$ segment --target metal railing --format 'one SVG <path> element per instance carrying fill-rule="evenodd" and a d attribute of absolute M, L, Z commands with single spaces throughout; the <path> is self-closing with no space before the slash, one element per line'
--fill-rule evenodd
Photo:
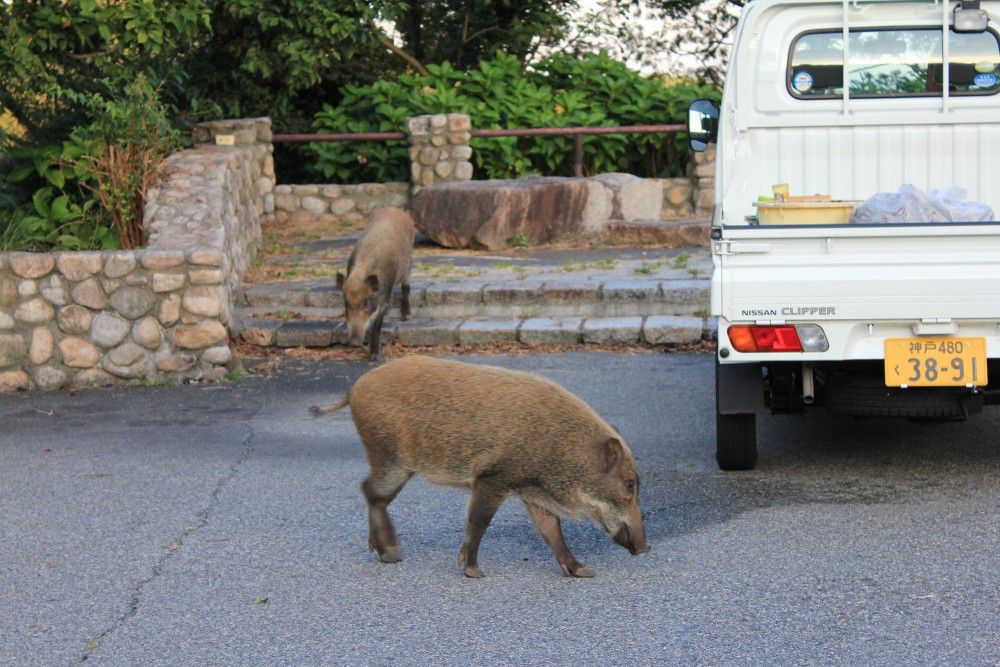
<path fill-rule="evenodd" d="M 472 137 L 517 137 L 540 136 L 571 136 L 575 137 L 574 172 L 578 177 L 583 175 L 583 137 L 589 135 L 670 133 L 686 131 L 687 127 L 683 124 L 654 124 L 644 125 L 600 127 L 532 128 L 498 129 L 474 129 L 469 131 Z M 375 141 L 403 140 L 407 138 L 408 134 L 401 132 L 370 132 L 368 133 L 324 133 L 302 134 L 275 134 L 272 140 L 276 143 Z"/>

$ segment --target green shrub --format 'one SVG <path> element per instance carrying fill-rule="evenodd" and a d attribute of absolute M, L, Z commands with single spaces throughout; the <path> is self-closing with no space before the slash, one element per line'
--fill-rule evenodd
<path fill-rule="evenodd" d="M 35 251 L 105 249 L 117 247 L 115 235 L 101 214 L 95 198 L 82 185 L 88 173 L 63 167 L 64 156 L 78 152 L 79 137 L 74 135 L 61 146 L 19 149 L 13 153 L 23 158 L 21 165 L 8 174 L 8 180 L 14 182 L 41 178 L 45 184 L 35 190 L 29 205 L 22 207 L 9 217 L 9 223 L 4 234 L 5 249 Z"/>
<path fill-rule="evenodd" d="M 159 166 L 170 152 L 181 145 L 180 135 L 171 125 L 153 87 L 141 76 L 117 89 L 103 81 L 113 93 L 107 96 L 60 91 L 96 119 L 89 125 L 75 130 L 59 145 L 18 149 L 11 152 L 23 162 L 9 173 L 8 181 L 17 182 L 34 177 L 46 183 L 35 191 L 31 204 L 18 222 L 19 237 L 26 250 L 70 250 L 136 248 L 144 243 L 142 217 L 146 192 L 154 184 Z"/>
<path fill-rule="evenodd" d="M 404 131 L 407 116 L 458 112 L 470 114 L 474 128 L 579 127 L 676 123 L 685 122 L 688 102 L 699 97 L 719 98 L 716 88 L 695 83 L 666 86 L 660 80 L 647 78 L 603 53 L 581 58 L 560 54 L 539 62 L 524 72 L 518 59 L 500 54 L 465 73 L 454 69 L 447 63 L 428 67 L 431 77 L 407 74 L 365 86 L 347 86 L 342 90 L 343 98 L 337 108 L 327 105 L 316 117 L 314 127 L 319 132 Z M 688 159 L 683 135 L 591 135 L 584 138 L 584 171 L 588 174 L 619 171 L 650 177 L 682 175 Z M 574 137 L 474 138 L 472 142 L 475 172 L 479 178 L 510 178 L 532 173 L 567 176 L 573 173 Z M 346 182 L 407 180 L 409 175 L 408 142 L 315 143 L 312 149 L 317 159 L 315 171 L 325 179 Z"/>
<path fill-rule="evenodd" d="M 24 249 L 28 246 L 25 238 L 26 234 L 22 225 L 24 215 L 20 210 L 7 208 L 0 206 L 0 252 L 5 252 Z"/>
<path fill-rule="evenodd" d="M 96 198 L 116 233 L 121 247 L 127 249 L 140 247 L 145 241 L 142 221 L 146 192 L 155 184 L 160 163 L 182 143 L 179 132 L 171 125 L 164 106 L 159 100 L 156 91 L 141 75 L 137 80 L 130 82 L 112 100 L 94 95 L 89 102 L 96 113 L 96 120 L 81 133 L 85 139 L 77 144 L 76 153 L 65 155 L 61 164 L 81 176 L 81 182 Z"/>

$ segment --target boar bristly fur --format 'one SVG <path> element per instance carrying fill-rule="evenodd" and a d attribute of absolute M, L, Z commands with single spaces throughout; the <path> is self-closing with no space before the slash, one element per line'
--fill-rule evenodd
<path fill-rule="evenodd" d="M 415 230 L 412 218 L 404 210 L 393 208 L 382 208 L 375 211 L 349 257 L 346 277 L 341 273 L 336 274 L 336 285 L 344 294 L 348 335 L 352 345 L 362 345 L 368 332 L 370 358 L 377 361 L 380 355 L 381 330 L 383 319 L 391 304 L 393 291 L 397 285 L 401 285 L 401 319 L 406 320 L 410 313 L 409 295 L 410 291 L 409 279 Z"/>
<path fill-rule="evenodd" d="M 386 508 L 414 473 L 433 483 L 471 489 L 465 537 L 458 555 L 467 577 L 482 577 L 477 558 L 479 543 L 495 512 L 507 496 L 518 496 L 566 574 L 588 578 L 596 573 L 573 557 L 563 538 L 559 518 L 590 519 L 635 555 L 649 550 L 639 506 L 639 480 L 631 451 L 620 435 L 584 402 L 552 381 L 531 374 L 492 367 L 414 356 L 393 361 L 360 377 L 343 401 L 327 408 L 313 408 L 313 414 L 325 414 L 349 405 L 372 470 L 361 486 L 369 507 L 369 547 L 386 563 L 400 560 L 398 541 Z"/>

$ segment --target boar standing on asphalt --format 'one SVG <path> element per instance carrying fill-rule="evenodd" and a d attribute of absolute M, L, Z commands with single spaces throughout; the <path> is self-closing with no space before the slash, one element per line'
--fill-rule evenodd
<path fill-rule="evenodd" d="M 348 335 L 352 345 L 358 346 L 363 344 L 366 331 L 368 333 L 370 357 L 374 362 L 380 359 L 381 330 L 383 319 L 391 304 L 394 288 L 400 284 L 402 293 L 401 318 L 406 321 L 410 313 L 409 295 L 410 291 L 409 279 L 415 230 L 412 218 L 405 211 L 394 208 L 382 208 L 375 211 L 349 257 L 346 277 L 341 273 L 336 274 L 336 285 L 344 294 Z"/>
<path fill-rule="evenodd" d="M 369 506 L 369 547 L 388 563 L 400 561 L 398 541 L 386 508 L 414 473 L 433 483 L 471 489 L 465 537 L 458 555 L 466 576 L 476 578 L 484 576 L 476 561 L 480 540 L 501 503 L 510 495 L 518 496 L 564 572 L 575 577 L 593 577 L 595 572 L 575 559 L 564 542 L 559 517 L 592 520 L 634 555 L 649 551 L 639 504 L 639 480 L 631 451 L 619 434 L 580 399 L 548 379 L 500 368 L 413 356 L 388 363 L 362 376 L 340 403 L 324 408 L 312 407 L 313 415 L 326 414 L 350 405 L 352 417 L 364 445 L 371 470 L 361 487 Z"/>

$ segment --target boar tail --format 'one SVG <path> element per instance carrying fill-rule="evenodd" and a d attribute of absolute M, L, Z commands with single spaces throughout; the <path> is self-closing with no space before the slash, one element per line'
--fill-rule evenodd
<path fill-rule="evenodd" d="M 339 410 L 350 404 L 350 394 L 334 405 L 324 407 L 316 406 L 311 406 L 309 410 L 313 417 L 317 417 L 329 414 Z"/>

